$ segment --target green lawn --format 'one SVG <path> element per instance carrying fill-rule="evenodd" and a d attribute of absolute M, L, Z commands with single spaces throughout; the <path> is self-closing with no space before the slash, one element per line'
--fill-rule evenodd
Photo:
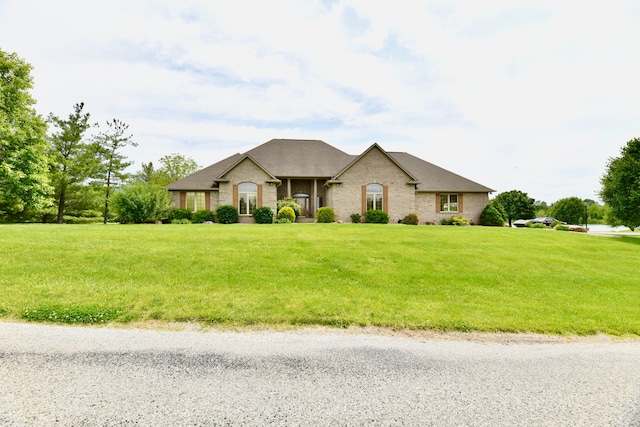
<path fill-rule="evenodd" d="M 640 257 L 640 239 L 630 236 L 614 238 L 536 229 L 355 224 L 225 225 L 61 225 L 0 225 L 0 242 L 4 251 L 0 261 L 0 318 L 66 322 L 192 321 L 228 326 L 353 325 L 419 329 L 533 332 L 564 334 L 587 334 L 640 335 L 640 281 L 637 274 Z"/>

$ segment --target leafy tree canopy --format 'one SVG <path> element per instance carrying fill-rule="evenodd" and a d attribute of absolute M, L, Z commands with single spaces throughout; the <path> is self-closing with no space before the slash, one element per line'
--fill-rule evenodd
<path fill-rule="evenodd" d="M 181 154 L 175 153 L 163 156 L 160 160 L 161 167 L 155 170 L 152 162 L 146 164 L 142 162 L 142 169 L 136 175 L 136 181 L 151 185 L 166 186 L 171 183 L 183 178 L 198 171 L 200 167 L 196 161 Z"/>
<path fill-rule="evenodd" d="M 601 186 L 600 197 L 611 209 L 607 221 L 612 225 L 622 224 L 633 230 L 640 225 L 640 138 L 635 138 L 627 142 L 626 146 L 621 149 L 621 156 L 609 159 L 606 172 L 601 178 Z"/>
<path fill-rule="evenodd" d="M 557 201 L 550 207 L 550 216 L 570 224 L 580 224 L 584 222 L 586 214 L 585 202 L 581 199 L 577 197 L 567 197 L 569 198 L 564 198 Z"/>
<path fill-rule="evenodd" d="M 0 49 L 0 218 L 29 209 L 37 210 L 46 207 L 50 202 L 48 195 L 50 190 L 47 177 L 46 144 L 46 123 L 31 107 L 36 103 L 29 92 L 33 86 L 31 71 L 32 67 L 14 53 L 6 53 Z"/>
<path fill-rule="evenodd" d="M 512 226 L 512 220 L 534 218 L 536 210 L 535 205 L 535 200 L 529 197 L 526 193 L 516 190 L 511 190 L 513 191 L 504 192 L 497 195 L 497 196 L 493 199 L 503 207 L 509 226 Z"/>

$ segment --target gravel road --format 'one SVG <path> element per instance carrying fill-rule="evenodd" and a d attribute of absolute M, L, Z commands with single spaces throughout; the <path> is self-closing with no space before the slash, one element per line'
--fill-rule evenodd
<path fill-rule="evenodd" d="M 68 327 L 0 322 L 0 426 L 208 426 L 213 425 L 380 426 L 640 426 L 640 342 L 598 338 L 571 341 L 510 338 L 461 339 L 457 336 L 391 336 L 323 330 L 284 332 L 157 331 L 136 329 Z"/>

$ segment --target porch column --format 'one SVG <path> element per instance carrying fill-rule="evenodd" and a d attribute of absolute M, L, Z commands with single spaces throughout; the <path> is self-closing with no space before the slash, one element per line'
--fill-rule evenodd
<path fill-rule="evenodd" d="M 313 182 L 313 198 L 311 204 L 312 211 L 314 214 L 314 216 L 318 208 L 316 205 L 317 201 L 317 179 L 314 179 Z"/>
<path fill-rule="evenodd" d="M 291 178 L 288 178 L 287 181 L 287 197 L 290 198 L 292 197 L 291 190 Z"/>

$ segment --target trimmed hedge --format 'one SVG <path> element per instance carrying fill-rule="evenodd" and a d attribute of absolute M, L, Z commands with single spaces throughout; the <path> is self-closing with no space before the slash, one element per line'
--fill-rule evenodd
<path fill-rule="evenodd" d="M 192 220 L 193 216 L 193 214 L 190 210 L 182 208 L 178 208 L 171 210 L 169 214 L 169 219 L 172 220 L 181 220 L 183 219 Z"/>
<path fill-rule="evenodd" d="M 288 206 L 285 206 L 280 209 L 277 215 L 277 220 L 283 219 L 287 219 L 291 222 L 295 222 L 296 216 L 294 209 Z"/>
<path fill-rule="evenodd" d="M 484 226 L 503 226 L 505 221 L 503 217 L 499 211 L 495 206 L 495 205 L 490 203 L 484 208 L 480 216 L 480 224 Z"/>
<path fill-rule="evenodd" d="M 330 223 L 334 222 L 335 218 L 335 214 L 333 209 L 330 207 L 322 207 L 320 208 L 319 208 L 317 213 L 316 220 L 319 223 Z"/>
<path fill-rule="evenodd" d="M 273 223 L 274 216 L 274 212 L 272 208 L 264 206 L 254 210 L 253 215 L 255 222 L 259 224 L 269 224 Z"/>
<path fill-rule="evenodd" d="M 214 213 L 208 210 L 198 210 L 193 214 L 192 221 L 194 223 L 204 223 L 208 221 L 213 221 L 214 219 Z"/>
<path fill-rule="evenodd" d="M 218 222 L 222 224 L 230 224 L 239 222 L 239 217 L 238 210 L 235 206 L 229 205 L 221 205 L 216 208 L 216 217 Z"/>
<path fill-rule="evenodd" d="M 369 223 L 388 224 L 389 222 L 389 217 L 387 213 L 381 210 L 371 210 L 366 211 L 365 222 Z"/>

